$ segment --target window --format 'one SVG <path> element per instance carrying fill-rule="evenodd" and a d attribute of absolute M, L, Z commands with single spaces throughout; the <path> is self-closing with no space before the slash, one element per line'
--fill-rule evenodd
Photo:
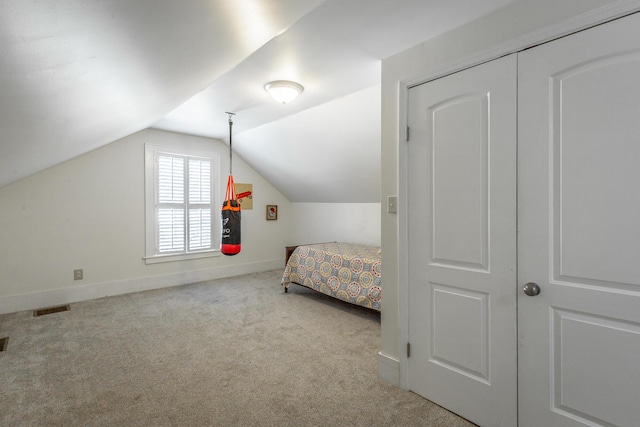
<path fill-rule="evenodd" d="M 220 224 L 219 215 L 215 215 L 214 207 L 219 204 L 216 190 L 219 186 L 219 161 L 216 153 L 206 153 L 164 148 L 147 143 L 145 147 L 145 171 L 147 235 L 146 263 L 180 260 L 208 256 L 219 249 L 220 236 L 219 232 Z"/>

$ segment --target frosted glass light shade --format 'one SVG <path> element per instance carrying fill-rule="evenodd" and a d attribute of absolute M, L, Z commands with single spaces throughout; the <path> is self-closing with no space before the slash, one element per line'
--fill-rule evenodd
<path fill-rule="evenodd" d="M 273 98 L 277 102 L 284 104 L 291 102 L 296 99 L 299 94 L 303 91 L 303 87 L 299 84 L 291 81 L 279 80 L 265 84 L 265 89 Z"/>

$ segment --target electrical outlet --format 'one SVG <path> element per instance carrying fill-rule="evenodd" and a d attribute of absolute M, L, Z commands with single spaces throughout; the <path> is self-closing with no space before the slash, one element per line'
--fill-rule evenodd
<path fill-rule="evenodd" d="M 74 280 L 82 280 L 83 278 L 83 269 L 78 269 L 74 270 Z"/>

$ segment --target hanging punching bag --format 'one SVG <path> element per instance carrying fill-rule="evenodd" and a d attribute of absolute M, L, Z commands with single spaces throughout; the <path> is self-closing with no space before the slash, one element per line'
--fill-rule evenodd
<path fill-rule="evenodd" d="M 229 116 L 229 130 L 230 152 L 230 171 L 228 179 L 225 199 L 222 208 L 222 233 L 221 252 L 225 255 L 231 256 L 238 254 L 241 250 L 241 214 L 240 205 L 237 200 L 232 172 L 232 117 L 235 113 L 227 113 Z"/>
<path fill-rule="evenodd" d="M 225 255 L 237 255 L 241 250 L 241 211 L 240 206 L 236 198 L 234 182 L 233 178 L 230 174 L 228 178 L 226 197 L 222 207 L 222 237 L 221 252 Z"/>

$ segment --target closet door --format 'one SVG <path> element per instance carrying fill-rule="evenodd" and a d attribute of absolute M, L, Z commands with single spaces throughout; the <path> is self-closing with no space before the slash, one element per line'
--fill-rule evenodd
<path fill-rule="evenodd" d="M 640 170 L 640 15 L 633 15 L 526 51 L 519 55 L 518 130 L 518 243 L 519 413 L 520 427 L 562 426 L 640 426 Z"/>
<path fill-rule="evenodd" d="M 411 352 L 408 362 L 409 389 L 480 425 L 513 427 L 517 422 L 516 249 L 516 56 L 512 55 L 410 89 L 408 122 L 411 138 L 407 143 L 408 245 L 409 337 Z"/>

